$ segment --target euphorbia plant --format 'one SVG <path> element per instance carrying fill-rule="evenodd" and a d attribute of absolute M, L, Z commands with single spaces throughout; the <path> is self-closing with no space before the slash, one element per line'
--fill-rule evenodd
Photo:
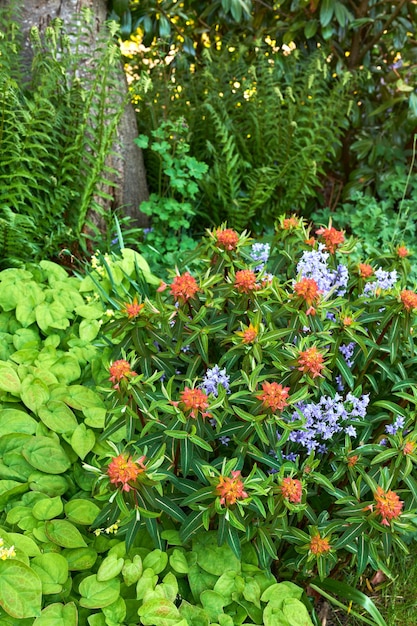
<path fill-rule="evenodd" d="M 411 473 L 416 462 L 416 401 L 413 372 L 416 356 L 412 323 L 417 306 L 417 295 L 407 283 L 405 260 L 394 257 L 350 263 L 349 254 L 355 244 L 330 225 L 311 231 L 300 218 L 281 217 L 269 242 L 257 243 L 225 226 L 209 231 L 184 268 L 176 268 L 169 284 L 162 283 L 152 298 L 131 289 L 103 330 L 115 346 L 107 354 L 109 371 L 107 387 L 113 405 L 102 438 L 116 438 L 121 459 L 158 458 L 158 496 L 138 479 L 100 488 L 100 498 L 110 497 L 107 514 L 120 518 L 120 532 L 131 540 L 143 521 L 159 547 L 164 545 L 164 530 L 177 527 L 185 544 L 200 529 L 217 530 L 219 544 L 227 541 L 238 556 L 242 545 L 253 543 L 264 566 L 279 556 L 285 566 L 326 577 L 333 568 L 352 563 L 359 575 L 367 565 L 388 572 L 391 547 L 406 550 L 407 533 L 412 532 L 417 483 Z M 107 467 L 104 455 L 90 461 L 99 468 Z"/>

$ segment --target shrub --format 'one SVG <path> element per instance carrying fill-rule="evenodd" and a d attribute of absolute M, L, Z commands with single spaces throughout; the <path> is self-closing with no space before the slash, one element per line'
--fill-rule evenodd
<path fill-rule="evenodd" d="M 270 242 L 253 244 L 249 238 L 225 227 L 209 232 L 187 264 L 158 289 L 155 298 L 142 300 L 139 291 L 117 310 L 105 329 L 117 348 L 109 365 L 111 411 L 107 416 L 103 439 L 118 434 L 117 453 L 91 461 L 98 475 L 97 496 L 103 500 L 114 494 L 102 512 L 109 520 L 120 519 L 119 533 L 130 545 L 141 526 L 146 527 L 158 547 L 163 548 L 165 530 L 175 527 L 184 545 L 201 529 L 217 531 L 219 546 L 228 543 L 238 558 L 248 542 L 255 547 L 262 567 L 268 567 L 278 558 L 280 571 L 294 571 L 323 578 L 349 565 L 359 577 L 368 565 L 389 574 L 391 550 L 407 550 L 406 542 L 414 531 L 416 484 L 412 471 L 417 460 L 413 376 L 415 353 L 413 321 L 417 295 L 407 287 L 408 259 L 379 259 L 371 264 L 348 263 L 354 244 L 332 227 L 318 229 L 316 238 L 300 219 L 282 217 Z M 109 461 L 119 458 L 137 465 L 132 474 L 119 474 L 119 485 L 112 485 Z"/>

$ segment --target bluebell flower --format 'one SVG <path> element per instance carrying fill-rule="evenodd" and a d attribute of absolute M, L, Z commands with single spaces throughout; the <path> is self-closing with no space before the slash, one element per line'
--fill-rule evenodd
<path fill-rule="evenodd" d="M 283 459 L 293 462 L 297 462 L 296 461 L 298 457 L 299 456 L 295 453 L 291 452 L 287 454 L 282 454 Z"/>
<path fill-rule="evenodd" d="M 318 250 L 305 251 L 297 265 L 297 273 L 303 278 L 309 278 L 314 279 L 323 295 L 327 295 L 332 289 L 336 295 L 343 296 L 346 292 L 347 285 L 349 277 L 347 267 L 341 264 L 334 271 L 328 267 L 329 253 L 325 251 L 325 244 L 319 244 Z"/>
<path fill-rule="evenodd" d="M 228 446 L 228 444 L 230 441 L 230 437 L 226 436 L 222 436 L 218 438 L 220 439 L 219 440 L 223 445 Z"/>
<path fill-rule="evenodd" d="M 366 409 L 369 403 L 369 395 L 363 395 L 358 399 L 349 392 L 344 399 L 338 392 L 333 398 L 329 396 L 322 396 L 318 403 L 300 403 L 296 406 L 306 420 L 303 429 L 290 431 L 289 440 L 302 446 L 309 452 L 314 451 L 321 453 L 329 446 L 325 443 L 331 440 L 339 433 L 345 433 L 352 437 L 356 437 L 356 428 L 346 423 L 366 416 Z M 291 421 L 297 421 L 300 417 L 297 410 L 292 414 Z"/>
<path fill-rule="evenodd" d="M 356 428 L 353 426 L 351 425 L 346 428 L 345 427 L 345 432 L 348 436 L 352 437 L 356 437 L 357 431 L 356 433 Z"/>
<path fill-rule="evenodd" d="M 230 392 L 229 385 L 230 377 L 226 373 L 226 369 L 220 369 L 218 365 L 216 365 L 212 368 L 207 370 L 204 378 L 200 386 L 208 396 L 211 392 L 216 398 L 218 395 L 218 385 L 221 385 L 228 393 Z"/>
<path fill-rule="evenodd" d="M 348 344 L 342 344 L 339 346 L 339 350 L 343 356 L 349 368 L 353 366 L 353 362 L 352 357 L 356 346 L 356 342 L 351 342 Z"/>
<path fill-rule="evenodd" d="M 384 271 L 380 266 L 375 272 L 375 276 L 376 280 L 372 282 L 368 282 L 365 286 L 362 295 L 375 294 L 378 289 L 387 290 L 393 288 L 396 283 L 398 279 L 398 274 L 396 270 L 390 271 Z"/>
<path fill-rule="evenodd" d="M 270 253 L 270 244 L 266 243 L 254 243 L 251 248 L 250 255 L 253 260 L 260 263 L 255 267 L 255 271 L 263 271 L 264 267 L 268 261 Z"/>
<path fill-rule="evenodd" d="M 396 435 L 398 431 L 399 430 L 403 428 L 404 426 L 405 421 L 403 417 L 399 416 L 397 416 L 397 417 L 393 424 L 391 425 L 386 425 L 385 429 L 386 433 L 392 435 Z"/>

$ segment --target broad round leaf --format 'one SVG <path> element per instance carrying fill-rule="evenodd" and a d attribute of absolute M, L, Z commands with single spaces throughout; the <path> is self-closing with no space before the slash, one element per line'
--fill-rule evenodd
<path fill-rule="evenodd" d="M 42 583 L 42 593 L 45 595 L 58 593 L 60 592 L 68 577 L 68 565 L 66 560 L 61 554 L 53 552 L 49 552 L 33 558 L 31 562 L 31 567 L 38 575 Z"/>
<path fill-rule="evenodd" d="M 74 548 L 87 547 L 87 545 L 81 534 L 75 526 L 66 520 L 53 520 L 45 523 L 45 528 L 46 534 L 51 542 L 66 548 Z"/>
<path fill-rule="evenodd" d="M 38 616 L 41 610 L 42 594 L 42 586 L 40 578 L 31 568 L 17 560 L 0 561 L 0 605 L 8 614 L 17 619 L 21 619 Z"/>
<path fill-rule="evenodd" d="M 21 399 L 26 406 L 35 413 L 37 413 L 38 409 L 44 405 L 49 400 L 50 394 L 48 387 L 42 379 L 27 377 L 22 381 L 21 392 Z"/>
<path fill-rule="evenodd" d="M 83 460 L 87 454 L 91 451 L 95 444 L 96 440 L 95 434 L 91 429 L 87 429 L 84 424 L 79 424 L 73 433 L 70 442 L 73 449 L 76 454 Z"/>
<path fill-rule="evenodd" d="M 113 579 L 103 582 L 98 581 L 96 575 L 92 575 L 85 578 L 80 584 L 79 589 L 80 595 L 81 593 L 80 605 L 86 608 L 96 609 L 104 607 L 109 605 L 116 601 L 120 593 L 120 581 L 117 579 Z"/>
<path fill-rule="evenodd" d="M 71 464 L 69 459 L 63 448 L 54 440 L 48 437 L 41 436 L 37 436 L 32 438 L 23 446 L 22 453 L 25 459 L 35 468 L 43 472 L 50 474 L 60 474 L 68 470 Z"/>
<path fill-rule="evenodd" d="M 17 373 L 15 369 L 9 364 L 2 362 L 0 364 L 0 390 L 7 391 L 13 393 L 19 393 L 21 388 L 21 382 Z"/>
<path fill-rule="evenodd" d="M 100 508 L 94 503 L 85 499 L 75 499 L 66 503 L 64 509 L 68 520 L 76 524 L 85 525 L 91 525 L 100 512 Z"/>
<path fill-rule="evenodd" d="M 9 409 L 0 410 L 0 437 L 10 433 L 17 433 L 34 434 L 37 426 L 37 422 L 25 412 L 17 409 L 7 408 Z"/>
<path fill-rule="evenodd" d="M 77 626 L 78 622 L 78 615 L 76 605 L 72 602 L 65 605 L 58 603 L 52 604 L 43 609 L 40 617 L 39 617 L 34 621 L 33 626 Z"/>
<path fill-rule="evenodd" d="M 77 420 L 73 412 L 64 402 L 55 400 L 50 400 L 46 405 L 41 407 L 38 411 L 38 416 L 47 427 L 54 432 L 59 433 L 72 433 L 77 428 L 78 424 Z"/>

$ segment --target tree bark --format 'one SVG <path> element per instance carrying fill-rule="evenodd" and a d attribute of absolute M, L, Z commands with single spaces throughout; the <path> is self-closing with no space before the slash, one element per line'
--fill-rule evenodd
<path fill-rule="evenodd" d="M 133 141 L 138 134 L 135 112 L 132 105 L 128 105 L 125 110 L 120 122 L 114 146 L 115 157 L 111 157 L 110 165 L 118 172 L 115 181 L 117 186 L 109 190 L 113 198 L 104 209 L 109 210 L 121 208 L 122 214 L 132 218 L 132 225 L 142 227 L 148 225 L 148 217 L 139 211 L 139 207 L 142 201 L 148 199 L 148 192 L 145 169 L 141 150 Z M 16 15 L 16 20 L 21 28 L 23 40 L 22 63 L 30 68 L 31 54 L 29 42 L 30 29 L 36 25 L 42 33 L 51 20 L 57 17 L 61 18 L 65 24 L 73 21 L 83 8 L 88 7 L 93 11 L 97 33 L 106 19 L 106 0 L 23 0 Z M 120 70 L 120 93 L 127 94 L 127 82 L 121 65 Z M 0 0 L 0 7 L 6 7 L 11 4 L 9 0 Z M 93 220 L 100 226 L 99 220 Z M 90 43 L 94 48 L 94 40 Z M 115 94 L 115 99 L 121 96 Z"/>

